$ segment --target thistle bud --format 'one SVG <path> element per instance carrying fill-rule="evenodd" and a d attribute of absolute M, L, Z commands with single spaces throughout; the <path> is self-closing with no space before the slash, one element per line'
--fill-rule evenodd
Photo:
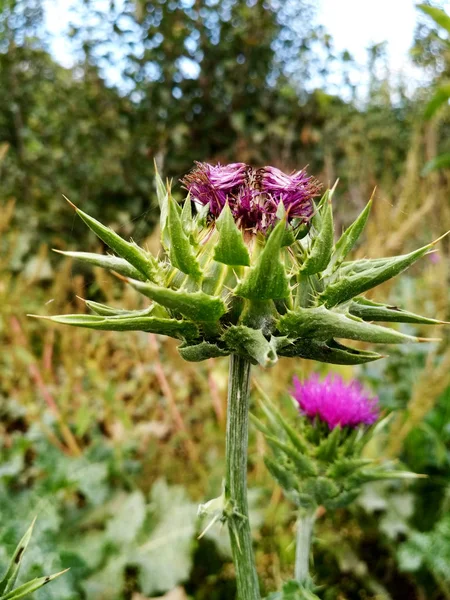
<path fill-rule="evenodd" d="M 406 255 L 390 258 L 344 262 L 362 231 L 369 215 L 370 203 L 336 243 L 333 234 L 332 189 L 315 203 L 321 185 L 303 170 L 287 174 L 274 167 L 254 169 L 243 163 L 215 166 L 200 162 L 182 181 L 189 195 L 180 206 L 157 174 L 156 187 L 161 216 L 161 243 L 165 253 L 157 258 L 131 241 L 127 241 L 76 207 L 76 212 L 93 232 L 111 249 L 114 255 L 98 255 L 80 252 L 65 253 L 76 259 L 111 270 L 151 302 L 143 311 L 123 311 L 87 301 L 94 314 L 49 317 L 54 322 L 102 330 L 129 331 L 138 330 L 170 336 L 181 340 L 180 355 L 188 361 L 198 361 L 234 353 L 263 366 L 273 365 L 279 356 L 298 357 L 338 364 L 359 364 L 382 358 L 377 352 L 349 347 L 336 339 L 386 344 L 425 341 L 373 323 L 379 321 L 435 324 L 440 322 L 364 299 L 363 293 L 399 273 L 433 249 L 434 243 Z"/>

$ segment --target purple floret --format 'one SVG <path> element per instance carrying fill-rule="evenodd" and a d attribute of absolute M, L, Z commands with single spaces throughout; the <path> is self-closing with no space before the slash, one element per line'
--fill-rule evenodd
<path fill-rule="evenodd" d="M 272 166 L 255 169 L 243 163 L 213 166 L 206 163 L 197 163 L 197 167 L 181 181 L 191 195 L 192 199 L 203 205 L 208 205 L 211 218 L 217 219 L 227 202 L 238 226 L 245 230 L 253 232 L 265 232 L 274 225 L 277 219 L 276 215 L 279 204 L 283 202 L 289 222 L 294 218 L 305 224 L 314 213 L 313 198 L 319 194 L 320 184 L 313 178 L 308 176 L 305 171 L 296 171 L 289 175 Z"/>
<path fill-rule="evenodd" d="M 293 396 L 298 403 L 301 412 L 313 420 L 317 417 L 332 429 L 337 426 L 354 428 L 363 425 L 372 425 L 377 419 L 379 415 L 378 397 L 371 397 L 358 381 L 353 380 L 349 383 L 345 383 L 339 375 L 328 375 L 324 380 L 320 380 L 319 376 L 315 374 L 303 383 L 295 376 L 293 382 L 294 386 Z"/>

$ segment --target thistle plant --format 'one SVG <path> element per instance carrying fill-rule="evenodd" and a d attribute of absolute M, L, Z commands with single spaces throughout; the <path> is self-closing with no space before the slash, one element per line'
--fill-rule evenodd
<path fill-rule="evenodd" d="M 371 202 L 335 243 L 333 229 L 332 190 L 328 190 L 317 203 L 320 185 L 303 170 L 288 175 L 273 167 L 254 169 L 242 163 L 214 166 L 200 163 L 181 181 L 189 194 L 180 205 L 172 196 L 171 186 L 156 175 L 156 188 L 160 211 L 162 254 L 156 257 L 132 241 L 127 241 L 72 204 L 83 221 L 115 254 L 102 255 L 82 252 L 62 252 L 68 256 L 112 271 L 150 301 L 147 307 L 138 311 L 122 310 L 87 300 L 86 305 L 93 313 L 47 317 L 53 322 L 99 330 L 131 331 L 137 330 L 169 336 L 180 340 L 179 353 L 186 361 L 199 361 L 213 357 L 230 356 L 226 443 L 226 470 L 223 494 L 219 503 L 221 519 L 228 523 L 237 579 L 240 600 L 256 600 L 260 598 L 249 524 L 246 491 L 249 384 L 250 365 L 272 366 L 281 356 L 306 358 L 330 363 L 353 365 L 382 358 L 377 352 L 348 346 L 342 339 L 385 344 L 424 341 L 372 322 L 386 321 L 434 324 L 439 322 L 363 298 L 364 292 L 393 277 L 433 250 L 435 242 L 408 254 L 383 259 L 346 261 L 368 218 Z"/>
<path fill-rule="evenodd" d="M 312 580 L 309 574 L 309 561 L 312 533 L 319 505 L 329 511 L 344 507 L 357 499 L 363 484 L 388 479 L 401 479 L 418 477 L 414 474 L 398 470 L 395 464 L 365 458 L 362 454 L 365 446 L 375 434 L 383 428 L 387 419 L 378 421 L 379 413 L 378 399 L 372 396 L 355 380 L 345 384 L 341 377 L 329 375 L 322 381 L 316 374 L 303 383 L 294 377 L 292 397 L 298 415 L 293 419 L 286 419 L 266 395 L 261 403 L 268 422 L 264 423 L 253 417 L 254 423 L 264 434 L 273 452 L 273 457 L 265 456 L 266 466 L 285 494 L 298 509 L 295 575 L 301 593 L 312 592 Z"/>
<path fill-rule="evenodd" d="M 10 562 L 6 572 L 0 582 L 0 600 L 18 600 L 26 597 L 49 583 L 67 571 L 68 569 L 52 575 L 36 578 L 16 587 L 16 581 L 19 573 L 23 558 L 31 538 L 35 521 L 33 522 L 24 535 L 13 552 Z"/>

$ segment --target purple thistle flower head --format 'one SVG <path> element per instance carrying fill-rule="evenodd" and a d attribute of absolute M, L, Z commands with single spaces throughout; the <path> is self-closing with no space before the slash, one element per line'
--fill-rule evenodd
<path fill-rule="evenodd" d="M 210 216 L 214 219 L 218 218 L 227 201 L 237 224 L 243 229 L 255 233 L 264 232 L 275 224 L 279 204 L 283 202 L 289 220 L 298 219 L 304 223 L 310 219 L 314 210 L 312 199 L 318 195 L 321 186 L 315 179 L 307 175 L 305 171 L 298 171 L 288 175 L 276 168 L 271 166 L 255 169 L 243 163 L 213 166 L 206 163 L 197 163 L 197 165 L 182 181 L 194 200 L 203 205 L 208 205 Z"/>
<path fill-rule="evenodd" d="M 337 426 L 354 428 L 363 425 L 371 425 L 376 421 L 379 415 L 378 397 L 371 397 L 358 381 L 354 380 L 346 384 L 339 375 L 328 375 L 324 380 L 320 380 L 319 376 L 314 374 L 302 384 L 296 376 L 293 381 L 294 387 L 292 393 L 299 406 L 300 411 L 311 419 L 318 418 L 328 424 L 329 428 L 333 429 Z"/>

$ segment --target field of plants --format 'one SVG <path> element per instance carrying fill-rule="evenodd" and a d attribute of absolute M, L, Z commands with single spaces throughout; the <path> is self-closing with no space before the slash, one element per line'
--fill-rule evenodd
<path fill-rule="evenodd" d="M 50 51 L 45 26 L 45 3 L 38 0 L 8 0 L 0 6 L 0 578 L 18 542 L 36 516 L 33 537 L 22 561 L 19 582 L 71 569 L 32 596 L 38 600 L 228 600 L 236 597 L 236 581 L 227 527 L 219 521 L 203 534 L 210 520 L 198 516 L 198 505 L 220 494 L 224 477 L 228 357 L 213 357 L 201 362 L 184 362 L 173 339 L 139 331 L 97 331 L 68 327 L 28 317 L 89 312 L 83 298 L 128 311 L 146 308 L 148 301 L 112 274 L 51 251 L 108 252 L 62 197 L 155 254 L 161 251 L 154 162 L 163 176 L 171 179 L 174 199 L 185 198 L 179 180 L 199 161 L 275 165 L 287 173 L 305 166 L 327 189 L 340 179 L 332 199 L 337 236 L 351 224 L 373 195 L 372 214 L 351 259 L 405 254 L 436 239 L 450 229 L 450 17 L 434 2 L 417 11 L 418 24 L 411 54 L 426 83 L 407 93 L 404 81 L 391 75 L 383 45 L 370 47 L 366 89 L 354 84 L 351 74 L 363 70 L 349 56 L 336 53 L 331 39 L 315 20 L 313 3 L 231 1 L 227 3 L 141 0 L 105 3 L 88 0 L 75 5 L 73 26 L 67 38 L 74 55 L 74 66 L 64 68 Z M 447 325 L 390 324 L 396 331 L 439 340 L 380 348 L 384 359 L 357 366 L 330 365 L 300 358 L 280 358 L 272 368 L 252 367 L 250 411 L 263 421 L 261 401 L 266 396 L 282 410 L 288 408 L 293 379 L 336 372 L 346 380 L 357 378 L 379 398 L 382 416 L 391 415 L 385 428 L 364 447 L 364 457 L 394 462 L 399 469 L 424 475 L 418 479 L 368 482 L 352 505 L 334 510 L 319 509 L 313 541 L 315 595 L 324 600 L 438 600 L 450 599 L 450 329 Z M 271 477 L 264 460 L 268 452 L 264 434 L 250 424 L 248 471 L 249 511 L 261 595 L 266 598 L 294 576 L 296 508 Z M 400 277 L 376 288 L 376 301 L 442 321 L 450 321 L 450 243 L 447 237 Z M 339 94 L 326 84 L 333 69 L 342 75 Z M 114 65 L 121 82 L 113 86 L 109 76 Z M 198 73 L 185 68 L 182 58 L 197 64 Z M 306 598 L 285 593 L 281 600 Z"/>

